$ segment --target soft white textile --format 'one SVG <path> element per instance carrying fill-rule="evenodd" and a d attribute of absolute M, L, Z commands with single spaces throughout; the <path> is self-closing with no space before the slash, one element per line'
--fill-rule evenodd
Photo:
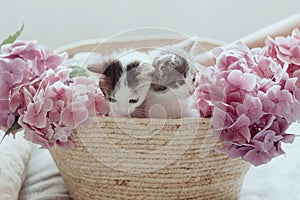
<path fill-rule="evenodd" d="M 21 190 L 19 196 L 19 200 L 62 200 L 69 200 L 71 199 L 68 191 L 65 185 L 65 183 L 48 150 L 35 148 L 33 151 L 32 156 L 29 162 L 29 166 L 27 176 L 24 182 Z"/>
<path fill-rule="evenodd" d="M 0 145 L 0 199 L 7 200 L 14 200 L 18 199 L 18 194 L 20 190 L 26 175 L 26 171 L 27 165 L 31 155 L 32 149 L 32 144 L 23 138 L 22 133 L 18 133 L 14 139 L 11 135 L 6 137 Z M 0 132 L 0 137 L 3 138 L 3 132 Z"/>

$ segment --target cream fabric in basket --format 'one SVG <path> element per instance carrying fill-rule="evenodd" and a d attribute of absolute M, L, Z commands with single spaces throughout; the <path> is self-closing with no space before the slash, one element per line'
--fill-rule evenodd
<path fill-rule="evenodd" d="M 21 187 L 26 175 L 26 171 L 29 159 L 31 155 L 32 149 L 32 144 L 23 138 L 21 133 L 18 133 L 14 139 L 11 135 L 6 137 L 0 145 L 0 157 L 1 155 L 0 162 L 0 199 L 7 200 L 13 200 L 18 199 L 18 195 Z M 1 139 L 3 136 L 3 132 L 0 132 Z"/>

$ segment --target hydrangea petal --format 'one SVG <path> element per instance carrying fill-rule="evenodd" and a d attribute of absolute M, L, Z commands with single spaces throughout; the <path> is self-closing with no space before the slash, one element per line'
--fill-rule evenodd
<path fill-rule="evenodd" d="M 82 123 L 86 121 L 88 118 L 88 112 L 87 108 L 81 103 L 75 102 L 68 105 L 63 109 L 61 114 L 60 123 L 67 127 L 74 128 L 78 126 Z"/>

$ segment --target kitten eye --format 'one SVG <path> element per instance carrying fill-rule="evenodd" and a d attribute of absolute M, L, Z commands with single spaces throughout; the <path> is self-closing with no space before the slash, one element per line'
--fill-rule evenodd
<path fill-rule="evenodd" d="M 195 76 L 194 78 L 193 76 L 192 82 L 195 82 L 196 80 Z"/>
<path fill-rule="evenodd" d="M 107 100 L 113 103 L 116 102 L 117 102 L 117 100 L 113 98 L 109 97 L 108 96 Z"/>
<path fill-rule="evenodd" d="M 180 80 L 176 82 L 179 86 L 181 86 L 186 82 L 184 80 Z"/>
<path fill-rule="evenodd" d="M 129 103 L 133 104 L 138 102 L 139 99 L 131 99 L 130 98 Z"/>

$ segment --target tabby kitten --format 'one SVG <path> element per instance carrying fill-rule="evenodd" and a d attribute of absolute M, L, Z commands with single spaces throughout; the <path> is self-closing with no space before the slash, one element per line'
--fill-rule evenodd
<path fill-rule="evenodd" d="M 199 117 L 199 113 L 196 109 L 192 109 L 194 100 L 193 94 L 196 86 L 196 76 L 197 72 L 196 68 L 196 64 L 193 59 L 193 49 L 197 42 L 197 38 L 190 38 L 175 45 L 162 47 L 162 48 L 153 50 L 149 53 L 152 58 L 155 70 L 153 74 L 152 83 L 145 100 L 144 107 L 146 111 L 146 116 L 152 118 L 172 118 L 195 117 Z"/>

